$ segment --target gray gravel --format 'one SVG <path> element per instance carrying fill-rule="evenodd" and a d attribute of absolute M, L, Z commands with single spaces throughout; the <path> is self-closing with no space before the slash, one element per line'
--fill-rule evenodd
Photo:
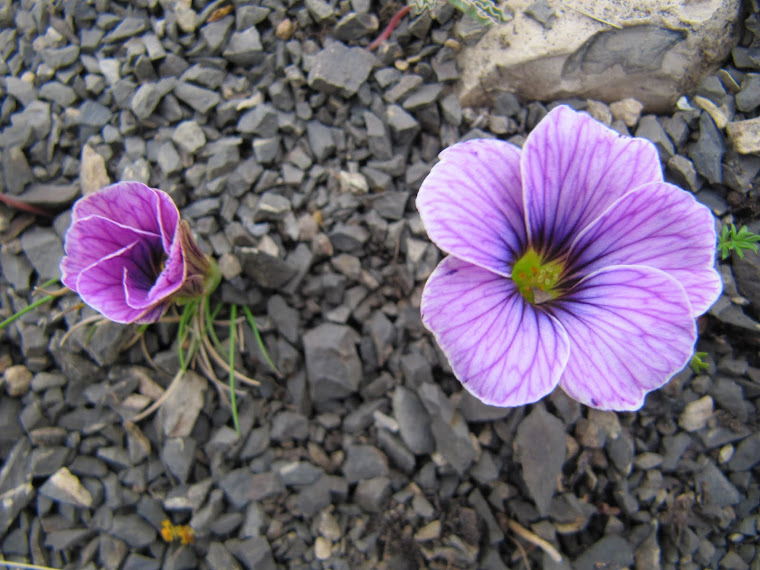
<path fill-rule="evenodd" d="M 31 312 L 0 334 L 0 500 L 0 551 L 6 560 L 71 569 L 230 568 L 569 568 L 756 568 L 758 561 L 760 362 L 757 358 L 760 255 L 750 254 L 720 264 L 726 292 L 700 324 L 709 370 L 699 375 L 686 370 L 648 398 L 641 412 L 615 415 L 583 408 L 558 391 L 539 404 L 512 410 L 485 406 L 464 391 L 419 319 L 421 286 L 443 255 L 427 239 L 413 204 L 416 191 L 443 148 L 459 140 L 494 136 L 519 144 L 552 105 L 500 95 L 491 109 L 461 108 L 455 94 L 457 49 L 484 31 L 443 2 L 430 14 L 404 18 L 390 40 L 371 53 L 365 49 L 398 7 L 388 2 L 266 1 L 256 5 L 188 2 L 0 2 L 0 191 L 50 212 L 50 219 L 0 205 L 0 316 L 25 308 L 32 288 L 56 276 L 71 205 L 83 189 L 122 179 L 138 179 L 171 193 L 205 251 L 215 255 L 225 276 L 218 298 L 250 306 L 282 378 L 272 374 L 249 334 L 237 363 L 263 385 L 240 391 L 240 434 L 220 393 L 200 373 L 188 372 L 155 415 L 137 422 L 134 416 L 165 390 L 179 366 L 173 323 L 148 328 L 143 343 L 123 348 L 136 329 L 112 324 L 76 331 L 62 344 L 63 333 L 93 313 L 68 294 Z M 735 221 L 760 232 L 757 155 L 739 153 L 706 109 L 723 109 L 729 122 L 755 118 L 760 108 L 760 22 L 750 13 L 743 40 L 722 71 L 708 78 L 671 116 L 642 115 L 640 110 L 581 100 L 563 101 L 607 121 L 618 131 L 648 138 L 658 147 L 666 178 L 693 192 L 724 223 Z M 188 546 L 161 537 L 163 521 L 192 527 L 196 539 Z M 564 562 L 515 533 L 517 524 L 559 550 Z M 530 14 L 547 26 L 557 17 L 547 3 L 536 2 Z"/>

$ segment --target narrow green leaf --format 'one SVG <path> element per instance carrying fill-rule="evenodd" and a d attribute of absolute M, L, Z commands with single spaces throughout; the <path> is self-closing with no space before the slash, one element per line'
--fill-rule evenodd
<path fill-rule="evenodd" d="M 267 364 L 275 373 L 278 377 L 282 377 L 282 375 L 277 368 L 270 357 L 261 337 L 252 314 L 250 310 L 247 306 L 243 305 L 243 309 L 250 326 L 254 334 L 257 343 Z"/>
<path fill-rule="evenodd" d="M 236 431 L 240 436 L 240 430 L 237 406 L 236 404 L 235 381 L 235 375 L 234 371 L 235 361 L 235 352 L 236 330 L 235 322 L 237 315 L 237 305 L 233 303 L 231 306 L 230 315 L 229 344 L 229 374 L 230 400 L 234 423 Z"/>
<path fill-rule="evenodd" d="M 25 314 L 30 312 L 41 305 L 55 298 L 55 295 L 48 295 L 32 303 L 23 309 L 22 309 L 1 322 L 0 323 L 0 330 L 6 327 Z"/>

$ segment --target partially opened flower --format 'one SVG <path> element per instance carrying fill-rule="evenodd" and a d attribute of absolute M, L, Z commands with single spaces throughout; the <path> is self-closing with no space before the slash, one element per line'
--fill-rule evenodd
<path fill-rule="evenodd" d="M 181 221 L 177 207 L 168 194 L 138 182 L 120 182 L 78 200 L 73 207 L 72 222 L 65 236 L 65 255 L 60 264 L 62 282 L 80 295 L 84 302 L 111 320 L 122 323 L 147 323 L 157 321 L 171 302 L 203 296 L 218 285 L 219 277 L 215 263 L 203 254 L 194 240 L 187 222 Z"/>
<path fill-rule="evenodd" d="M 696 339 L 695 319 L 710 307 L 721 292 L 721 280 L 714 268 L 716 238 L 713 215 L 686 192 L 663 181 L 657 150 L 646 140 L 623 137 L 585 115 L 562 105 L 551 111 L 529 135 L 522 150 L 499 140 L 473 140 L 447 148 L 420 188 L 416 203 L 429 236 L 447 254 L 426 283 L 421 304 L 423 322 L 434 334 L 457 377 L 472 394 L 490 405 L 515 406 L 537 401 L 560 385 L 570 396 L 587 405 L 603 409 L 636 410 L 642 405 L 646 393 L 663 385 L 689 362 Z"/>

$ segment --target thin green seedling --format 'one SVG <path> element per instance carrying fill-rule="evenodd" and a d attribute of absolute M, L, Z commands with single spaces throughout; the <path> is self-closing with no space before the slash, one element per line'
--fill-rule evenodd
<path fill-rule="evenodd" d="M 240 434 L 240 429 L 236 399 L 235 384 L 235 351 L 236 329 L 237 305 L 233 303 L 230 310 L 229 337 L 229 351 L 228 355 L 229 363 L 229 375 L 230 401 L 233 417 L 233 422 L 237 433 Z"/>
<path fill-rule="evenodd" d="M 183 311 L 179 322 L 178 331 L 178 353 L 181 371 L 185 372 L 194 353 L 194 341 L 191 339 L 186 356 L 183 347 L 189 335 L 188 323 L 191 321 L 197 310 L 198 301 L 194 301 L 187 304 Z"/>
<path fill-rule="evenodd" d="M 0 323 L 0 330 L 6 327 L 22 316 L 32 311 L 38 307 L 52 300 L 62 293 L 53 293 L 45 296 L 32 303 L 1 322 Z M 60 281 L 56 278 L 48 281 L 35 289 L 35 291 L 43 291 L 48 287 Z"/>
<path fill-rule="evenodd" d="M 751 232 L 746 225 L 737 230 L 736 226 L 732 223 L 723 226 L 718 242 L 718 248 L 721 252 L 721 259 L 726 260 L 729 256 L 731 251 L 735 251 L 740 259 L 744 259 L 744 250 L 750 250 L 756 253 L 758 250 L 757 242 L 760 242 L 760 235 Z"/>
<path fill-rule="evenodd" d="M 259 332 L 253 316 L 249 308 L 244 305 L 243 308 L 245 315 L 254 334 L 257 343 L 262 353 L 264 359 L 267 364 L 275 373 L 278 377 L 282 377 L 282 375 L 279 371 L 270 357 Z"/>
<path fill-rule="evenodd" d="M 690 366 L 695 373 L 698 374 L 709 369 L 709 364 L 702 359 L 707 358 L 708 354 L 705 352 L 695 352 L 695 353 L 690 362 Z"/>

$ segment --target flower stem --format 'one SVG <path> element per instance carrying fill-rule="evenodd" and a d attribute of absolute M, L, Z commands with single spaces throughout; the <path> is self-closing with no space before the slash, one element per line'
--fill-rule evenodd
<path fill-rule="evenodd" d="M 233 417 L 233 421 L 238 435 L 240 435 L 240 428 L 236 401 L 235 384 L 235 373 L 234 369 L 235 361 L 235 349 L 236 327 L 235 321 L 237 316 L 237 305 L 233 303 L 231 306 L 229 338 L 229 368 L 230 401 Z"/>

